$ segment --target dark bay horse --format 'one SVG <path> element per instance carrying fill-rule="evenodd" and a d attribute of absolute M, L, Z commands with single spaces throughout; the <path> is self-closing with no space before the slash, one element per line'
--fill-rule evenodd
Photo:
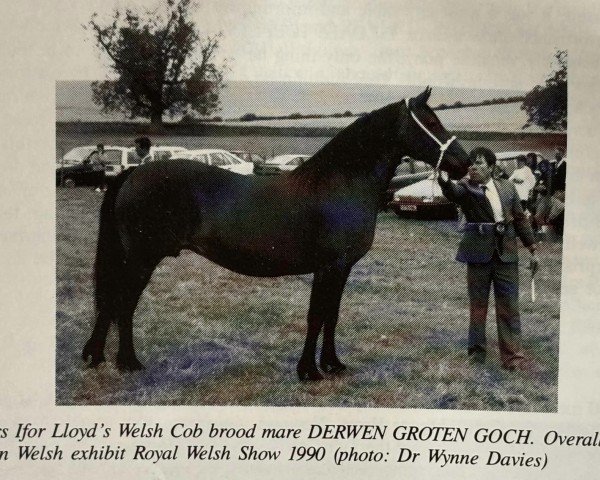
<path fill-rule="evenodd" d="M 334 338 L 342 293 L 353 265 L 370 250 L 373 241 L 377 217 L 390 179 L 399 160 L 406 155 L 437 165 L 455 179 L 465 176 L 469 164 L 467 153 L 451 138 L 427 103 L 431 91 L 429 87 L 417 97 L 392 104 L 363 116 L 337 135 L 308 161 L 292 172 L 271 178 L 240 175 L 193 161 L 162 161 L 146 164 L 119 176 L 106 193 L 101 208 L 99 234 L 95 268 L 95 298 L 97 317 L 91 337 L 83 349 L 83 358 L 95 366 L 104 360 L 104 345 L 111 320 L 117 323 L 119 335 L 117 365 L 120 370 L 143 369 L 134 352 L 132 322 L 137 303 L 155 268 L 164 257 L 178 255 L 182 249 L 189 249 L 226 268 L 245 275 L 265 277 L 314 273 L 308 316 L 307 337 L 297 369 L 300 380 L 318 380 L 322 378 L 315 361 L 317 338 L 323 329 L 323 346 L 320 357 L 320 367 L 326 373 L 338 373 L 346 368 L 336 354 Z"/>

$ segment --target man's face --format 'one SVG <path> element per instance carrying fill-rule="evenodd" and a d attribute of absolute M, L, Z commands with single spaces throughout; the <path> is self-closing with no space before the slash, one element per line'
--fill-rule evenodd
<path fill-rule="evenodd" d="M 468 173 L 470 180 L 476 183 L 483 184 L 487 183 L 491 177 L 492 169 L 487 163 L 483 155 L 478 155 L 475 160 L 473 164 L 469 168 Z"/>
<path fill-rule="evenodd" d="M 563 158 L 563 154 L 560 150 L 556 149 L 555 152 L 555 158 L 559 163 L 562 158 Z"/>
<path fill-rule="evenodd" d="M 135 150 L 137 155 L 141 158 L 145 157 L 148 153 L 148 150 L 147 150 L 143 148 L 137 143 L 135 143 Z"/>

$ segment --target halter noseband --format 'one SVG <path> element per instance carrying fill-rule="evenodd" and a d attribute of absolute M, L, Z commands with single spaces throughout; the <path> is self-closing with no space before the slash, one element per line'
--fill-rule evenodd
<path fill-rule="evenodd" d="M 438 145 L 440 149 L 440 155 L 437 163 L 435 169 L 436 175 L 439 170 L 440 165 L 444 155 L 446 151 L 450 146 L 456 139 L 456 136 L 453 136 L 443 143 L 430 131 L 423 124 L 417 117 L 411 109 L 409 104 L 409 100 L 405 98 L 404 100 L 407 108 L 410 114 L 413 119 L 429 137 L 433 139 Z"/>

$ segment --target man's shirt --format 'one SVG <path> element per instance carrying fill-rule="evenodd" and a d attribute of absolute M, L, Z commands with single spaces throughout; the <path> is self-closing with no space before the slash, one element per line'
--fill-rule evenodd
<path fill-rule="evenodd" d="M 522 166 L 524 167 L 515 170 L 509 179 L 515 183 L 515 186 L 521 200 L 527 200 L 529 196 L 530 191 L 535 185 L 536 180 L 535 177 L 528 166 Z M 520 182 L 514 182 L 515 179 L 522 181 Z"/>
<path fill-rule="evenodd" d="M 495 186 L 493 179 L 491 179 L 484 185 L 485 189 L 485 196 L 489 201 L 492 207 L 495 222 L 500 222 L 504 221 L 504 217 L 501 203 L 498 192 Z"/>

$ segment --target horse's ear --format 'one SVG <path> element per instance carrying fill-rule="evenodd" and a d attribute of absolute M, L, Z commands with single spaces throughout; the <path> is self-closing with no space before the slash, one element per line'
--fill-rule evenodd
<path fill-rule="evenodd" d="M 425 105 L 427 102 L 430 96 L 431 92 L 431 89 L 428 85 L 425 90 L 420 94 L 416 97 L 414 99 L 414 103 L 417 105 Z"/>

